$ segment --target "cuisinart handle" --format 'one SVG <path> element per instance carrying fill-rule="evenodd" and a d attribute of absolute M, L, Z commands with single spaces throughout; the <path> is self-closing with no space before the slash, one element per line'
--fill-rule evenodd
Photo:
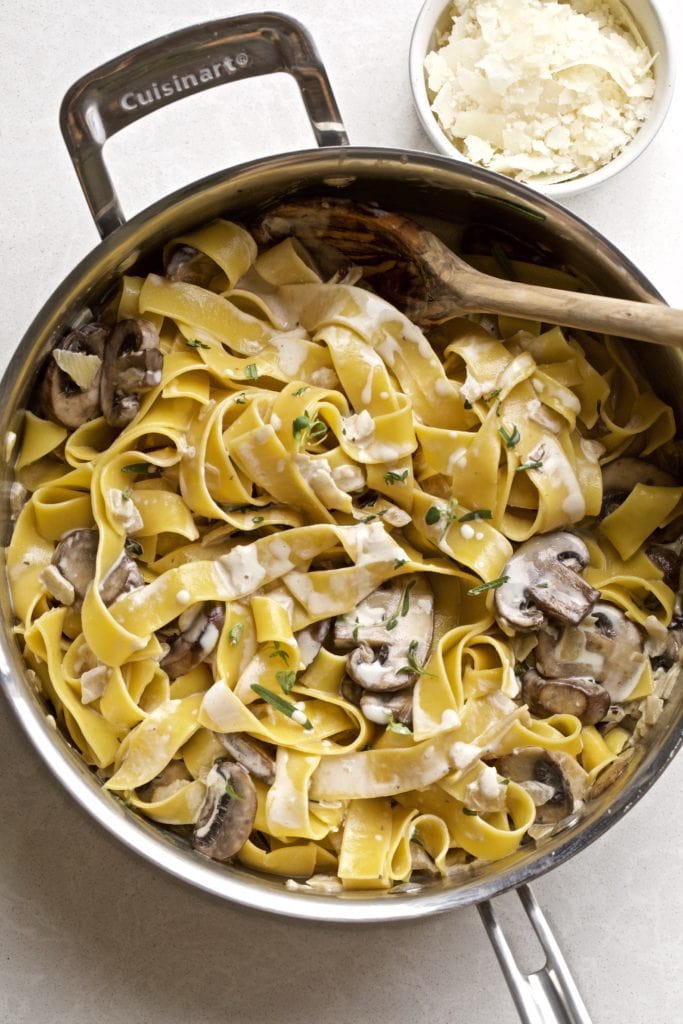
<path fill-rule="evenodd" d="M 184 97 L 234 80 L 286 71 L 297 81 L 318 146 L 347 146 L 348 138 L 325 70 L 312 40 L 299 22 L 282 14 L 268 13 L 222 19 L 187 28 L 146 43 L 105 64 L 79 79 L 67 92 L 60 110 L 61 130 L 98 230 L 103 238 L 126 222 L 101 152 L 106 140 L 133 122 L 151 112 Z"/>
<path fill-rule="evenodd" d="M 502 930 L 492 904 L 488 900 L 479 904 L 478 909 L 504 975 L 521 1021 L 525 1024 L 593 1024 L 566 962 L 554 936 L 529 887 L 523 884 L 516 891 L 522 905 L 546 956 L 546 963 L 538 972 L 527 975 L 520 970 Z"/>

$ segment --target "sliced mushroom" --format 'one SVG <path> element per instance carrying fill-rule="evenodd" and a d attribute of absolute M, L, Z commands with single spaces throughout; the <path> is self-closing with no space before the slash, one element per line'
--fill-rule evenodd
<path fill-rule="evenodd" d="M 683 624 L 678 616 L 674 616 L 666 631 L 666 639 L 663 645 L 651 659 L 653 669 L 662 668 L 668 670 L 682 661 L 683 641 Z"/>
<path fill-rule="evenodd" d="M 434 861 L 421 844 L 413 840 L 410 843 L 409 848 L 413 873 L 427 874 L 433 876 L 439 875 L 439 871 Z"/>
<path fill-rule="evenodd" d="M 101 407 L 106 420 L 114 427 L 123 428 L 132 420 L 139 410 L 142 395 L 160 383 L 163 359 L 159 346 L 159 337 L 155 326 L 143 318 L 133 318 L 118 322 L 105 346 L 100 388 Z"/>
<path fill-rule="evenodd" d="M 615 703 L 627 699 L 637 681 L 645 660 L 644 637 L 639 628 L 615 606 L 606 602 L 595 603 L 590 617 L 578 626 L 567 626 L 563 630 L 550 626 L 539 632 L 538 643 L 535 652 L 537 669 L 547 679 L 566 679 L 572 677 L 589 677 L 602 685 Z"/>
<path fill-rule="evenodd" d="M 333 636 L 335 646 L 342 651 L 352 650 L 362 641 L 374 646 L 386 642 L 387 632 L 385 624 L 397 616 L 405 584 L 396 578 L 377 588 L 361 601 L 352 613 L 335 618 Z"/>
<path fill-rule="evenodd" d="M 659 543 L 663 545 L 675 544 L 679 542 L 683 536 L 683 515 L 677 515 L 674 519 L 654 531 L 652 536 Z"/>
<path fill-rule="evenodd" d="M 645 552 L 647 556 L 663 574 L 663 582 L 675 592 L 679 593 L 681 582 L 681 569 L 683 564 L 680 553 L 673 548 L 660 544 L 651 543 L 646 547 Z"/>
<path fill-rule="evenodd" d="M 61 575 L 71 584 L 74 590 L 73 607 L 77 609 L 81 606 L 87 590 L 95 575 L 98 540 L 98 530 L 84 528 L 70 531 L 61 539 L 56 548 L 52 561 Z M 103 602 L 108 606 L 120 596 L 143 585 L 144 580 L 137 564 L 130 556 L 123 552 L 118 560 L 100 583 L 100 592 Z"/>
<path fill-rule="evenodd" d="M 235 733 L 221 733 L 216 735 L 227 751 L 236 762 L 240 764 L 254 777 L 272 785 L 275 778 L 275 763 L 262 746 L 249 737 Z"/>
<path fill-rule="evenodd" d="M 639 483 L 654 486 L 676 486 L 676 478 L 658 466 L 645 460 L 633 457 L 623 457 L 606 464 L 602 470 L 603 492 L 629 492 Z"/>
<path fill-rule="evenodd" d="M 583 725 L 593 725 L 602 720 L 609 710 L 611 699 L 606 689 L 589 678 L 568 678 L 546 679 L 533 670 L 529 670 L 523 676 L 521 686 L 522 699 L 533 715 L 543 718 L 555 714 L 571 714 L 579 718 Z"/>
<path fill-rule="evenodd" d="M 425 576 L 417 575 L 396 580 L 374 592 L 359 605 L 354 615 L 346 617 L 339 632 L 335 629 L 335 639 L 341 635 L 341 643 L 345 644 L 348 631 L 355 647 L 347 657 L 347 671 L 351 679 L 366 690 L 377 692 L 389 692 L 404 689 L 415 682 L 428 656 L 432 639 L 434 594 Z"/>
<path fill-rule="evenodd" d="M 108 574 L 101 580 L 100 591 L 104 604 L 108 606 L 121 596 L 144 585 L 144 579 L 136 562 L 132 557 L 123 552 Z"/>
<path fill-rule="evenodd" d="M 185 785 L 193 780 L 182 758 L 170 762 L 162 772 L 148 783 L 137 790 L 138 795 L 146 802 L 155 802 L 166 798 L 172 795 Z"/>
<path fill-rule="evenodd" d="M 299 649 L 300 663 L 300 669 L 308 667 L 316 658 L 330 630 L 332 624 L 330 618 L 314 623 L 296 633 L 295 638 Z"/>
<path fill-rule="evenodd" d="M 49 358 L 39 393 L 39 406 L 42 414 L 73 430 L 100 415 L 100 385 L 103 352 L 110 330 L 99 323 L 90 323 L 68 334 L 55 348 Z"/>
<path fill-rule="evenodd" d="M 257 801 L 256 789 L 247 769 L 227 759 L 219 759 L 213 764 L 206 777 L 206 797 L 193 833 L 193 846 L 200 852 L 218 861 L 226 861 L 238 853 L 249 837 L 256 819 Z"/>
<path fill-rule="evenodd" d="M 595 798 L 601 795 L 617 781 L 624 773 L 628 765 L 628 758 L 620 757 L 615 759 L 608 764 L 597 775 L 590 789 L 589 796 Z"/>
<path fill-rule="evenodd" d="M 653 486 L 675 486 L 677 482 L 673 476 L 659 467 L 642 459 L 631 457 L 623 457 L 605 465 L 602 470 L 603 490 L 603 498 L 601 510 L 601 517 L 603 518 L 618 508 L 638 483 Z"/>
<path fill-rule="evenodd" d="M 413 696 L 413 687 L 387 693 L 380 693 L 363 691 L 360 700 L 360 707 L 365 718 L 369 721 L 384 726 L 393 721 L 410 728 L 412 724 Z"/>
<path fill-rule="evenodd" d="M 357 707 L 360 707 L 360 702 L 363 695 L 366 691 L 346 675 L 343 676 L 340 686 L 341 695 L 350 703 Z"/>
<path fill-rule="evenodd" d="M 181 244 L 174 248 L 169 255 L 165 265 L 166 276 L 173 281 L 188 283 L 208 288 L 213 280 L 221 272 L 214 260 L 194 247 L 186 244 Z"/>
<path fill-rule="evenodd" d="M 520 784 L 529 783 L 540 784 L 552 789 L 552 795 L 536 808 L 536 822 L 541 824 L 560 821 L 574 810 L 574 798 L 569 780 L 564 771 L 560 760 L 555 754 L 540 747 L 519 747 L 496 761 L 496 767 L 500 775 Z"/>
<path fill-rule="evenodd" d="M 589 561 L 588 549 L 579 537 L 569 532 L 558 532 L 535 537 L 520 546 L 504 568 L 502 576 L 508 579 L 496 589 L 494 601 L 497 615 L 502 620 L 521 632 L 539 629 L 545 622 L 547 617 L 576 625 L 587 615 L 600 596 L 599 592 L 589 585 L 579 574 Z"/>
<path fill-rule="evenodd" d="M 178 621 L 181 631 L 170 644 L 169 651 L 160 662 L 160 666 L 172 680 L 186 674 L 211 655 L 217 644 L 225 621 L 225 605 L 220 602 L 207 602 L 193 606 L 180 616 Z"/>

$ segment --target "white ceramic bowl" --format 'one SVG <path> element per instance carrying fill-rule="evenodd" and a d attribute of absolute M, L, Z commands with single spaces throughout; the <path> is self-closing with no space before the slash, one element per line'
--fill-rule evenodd
<path fill-rule="evenodd" d="M 655 92 L 648 117 L 633 139 L 617 156 L 595 171 L 558 183 L 524 182 L 556 200 L 585 192 L 612 177 L 635 160 L 646 148 L 656 135 L 664 120 L 672 98 L 675 76 L 671 42 L 661 14 L 653 0 L 626 0 L 621 4 L 630 12 L 651 52 L 657 54 L 655 65 Z M 438 37 L 450 26 L 449 11 L 451 7 L 449 0 L 426 0 L 417 18 L 411 41 L 409 59 L 410 81 L 417 110 L 424 129 L 437 150 L 443 154 L 467 163 L 471 162 L 447 137 L 432 110 L 423 63 L 428 52 L 436 48 Z"/>

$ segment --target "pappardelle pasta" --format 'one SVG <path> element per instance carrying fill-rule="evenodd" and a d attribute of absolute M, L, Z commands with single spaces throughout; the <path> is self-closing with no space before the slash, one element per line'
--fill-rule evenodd
<path fill-rule="evenodd" d="M 634 746 L 660 711 L 679 673 L 679 522 L 683 489 L 666 467 L 675 430 L 673 417 L 613 340 L 508 317 L 453 319 L 425 334 L 351 274 L 323 282 L 300 246 L 289 238 L 259 253 L 249 232 L 220 219 L 168 245 L 162 274 L 124 278 L 115 305 L 62 340 L 49 358 L 33 407 L 26 411 L 14 486 L 16 520 L 7 555 L 18 632 L 27 661 L 65 733 L 109 791 L 142 815 L 184 833 L 201 854 L 323 889 L 386 889 L 423 873 L 446 876 L 501 857 L 557 828 L 623 769 Z"/>

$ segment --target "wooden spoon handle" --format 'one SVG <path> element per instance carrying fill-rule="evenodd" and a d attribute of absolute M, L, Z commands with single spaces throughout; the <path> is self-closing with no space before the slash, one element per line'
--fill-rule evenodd
<path fill-rule="evenodd" d="M 504 313 L 564 326 L 640 340 L 683 350 L 683 311 L 660 303 L 635 301 L 537 286 L 531 286 L 483 275 L 472 275 L 467 284 L 467 295 L 460 294 L 457 305 L 466 312 Z"/>

